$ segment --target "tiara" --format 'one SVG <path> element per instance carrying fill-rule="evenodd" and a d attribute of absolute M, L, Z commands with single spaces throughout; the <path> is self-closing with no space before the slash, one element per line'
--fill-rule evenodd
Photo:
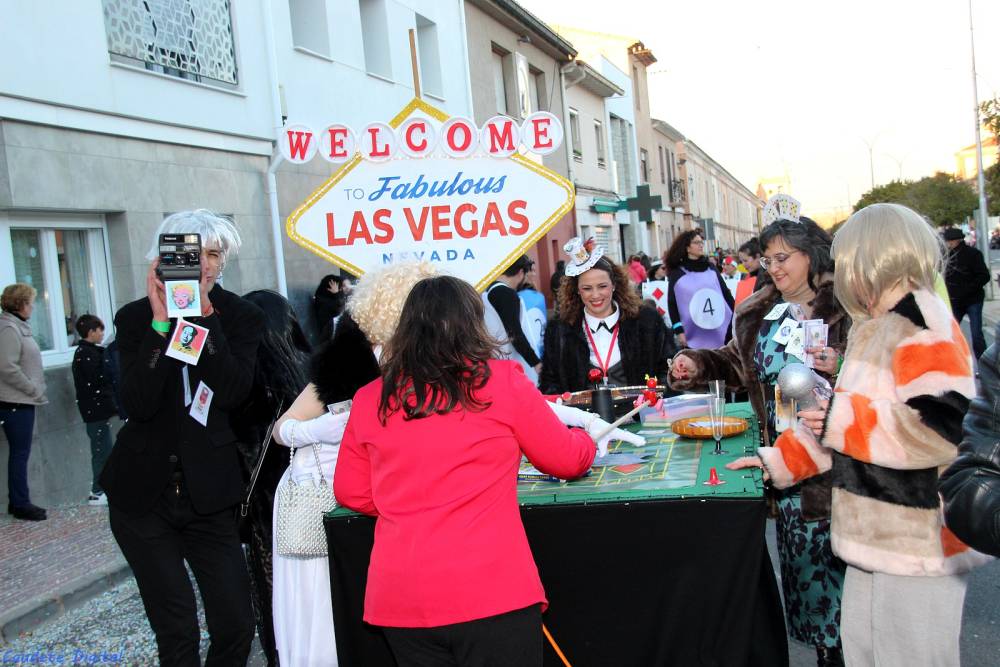
<path fill-rule="evenodd" d="M 778 220 L 788 220 L 796 223 L 800 223 L 801 203 L 794 198 L 786 194 L 776 194 L 769 199 L 763 210 L 762 217 L 762 223 L 766 226 Z"/>

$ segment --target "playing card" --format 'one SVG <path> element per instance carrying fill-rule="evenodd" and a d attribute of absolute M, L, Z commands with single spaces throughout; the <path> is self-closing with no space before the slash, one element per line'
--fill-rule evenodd
<path fill-rule="evenodd" d="M 772 336 L 772 340 L 779 345 L 786 345 L 791 337 L 792 331 L 799 327 L 798 322 L 791 318 L 786 318 L 780 325 L 776 333 Z"/>
<path fill-rule="evenodd" d="M 786 353 L 797 357 L 802 360 L 807 356 L 805 352 L 805 339 L 804 328 L 801 326 L 796 326 L 791 332 L 785 348 Z"/>
<path fill-rule="evenodd" d="M 779 319 L 785 312 L 788 308 L 789 304 L 787 303 L 779 303 L 774 306 L 764 317 L 765 320 L 773 321 Z"/>
<path fill-rule="evenodd" d="M 797 407 L 794 399 L 783 400 L 779 386 L 775 385 L 775 431 L 779 433 L 793 427 L 796 421 Z"/>

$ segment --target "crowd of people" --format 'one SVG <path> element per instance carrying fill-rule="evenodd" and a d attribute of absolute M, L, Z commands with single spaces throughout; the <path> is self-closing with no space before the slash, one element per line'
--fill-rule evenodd
<path fill-rule="evenodd" d="M 392 265 L 358 279 L 326 275 L 315 291 L 312 313 L 320 341 L 315 350 L 289 301 L 265 289 L 238 296 L 220 285 L 221 274 L 242 243 L 232 222 L 202 209 L 170 215 L 156 233 L 198 233 L 202 238 L 200 316 L 185 319 L 205 336 L 201 357 L 185 362 L 168 354 L 179 321 L 169 316 L 154 242 L 144 297 L 123 306 L 114 318 L 114 346 L 103 347 L 106 325 L 92 314 L 79 317 L 73 370 L 79 409 L 92 445 L 93 480 L 88 503 L 108 505 L 111 529 L 134 573 L 163 665 L 199 664 L 200 632 L 189 566 L 202 597 L 211 642 L 206 664 L 245 664 L 255 632 L 271 665 L 338 665 L 327 556 L 313 517 L 301 515 L 303 489 L 377 519 L 363 619 L 382 631 L 399 665 L 540 665 L 545 594 L 518 513 L 515 479 L 523 455 L 541 472 L 569 480 L 585 473 L 610 439 L 642 440 L 594 415 L 548 399 L 593 387 L 595 376 L 617 386 L 643 385 L 648 377 L 673 391 L 702 391 L 713 379 L 746 396 L 763 434 L 759 452 L 729 465 L 761 468 L 776 524 L 787 633 L 816 650 L 817 665 L 956 664 L 967 572 L 1000 553 L 1000 460 L 997 449 L 998 345 L 986 349 L 981 330 L 983 288 L 990 271 L 955 229 L 938 235 L 918 213 L 898 204 L 876 204 L 857 211 L 833 237 L 793 206 L 768 205 L 761 234 L 734 251 L 707 252 L 702 230 L 683 231 L 657 262 L 639 253 L 620 265 L 592 240 L 573 239 L 550 281 L 554 308 L 547 312 L 532 259 L 520 256 L 482 293 L 426 263 Z M 36 408 L 47 401 L 41 358 L 29 325 L 36 291 L 20 282 L 3 289 L 0 322 L 0 417 L 9 445 L 9 512 L 21 520 L 45 520 L 45 510 L 31 503 L 26 474 Z M 797 414 L 775 388 L 780 371 L 806 358 L 833 393 Z M 809 322 L 823 324 L 826 339 L 793 351 L 786 333 Z M 643 284 L 666 283 L 666 309 L 643 299 Z M 972 325 L 974 355 L 957 324 L 967 315 Z M 123 419 L 113 447 L 111 419 Z M 322 544 L 309 553 L 291 542 Z"/>

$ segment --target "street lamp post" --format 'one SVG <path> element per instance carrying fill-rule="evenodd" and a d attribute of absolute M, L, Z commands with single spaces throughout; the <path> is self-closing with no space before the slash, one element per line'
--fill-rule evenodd
<path fill-rule="evenodd" d="M 878 138 L 882 132 L 880 131 L 870 140 L 862 136 L 861 139 L 866 145 L 868 149 L 869 155 L 871 185 L 871 189 L 874 190 L 875 186 L 873 160 L 873 150 Z"/>
<path fill-rule="evenodd" d="M 979 214 L 977 224 L 977 244 L 983 252 L 989 266 L 989 246 L 987 228 L 988 215 L 982 154 L 981 126 L 976 68 L 972 0 L 968 0 L 969 12 L 970 39 L 973 89 L 977 167 L 977 182 L 979 194 Z M 993 280 L 989 281 L 990 289 L 990 297 L 993 298 Z"/>

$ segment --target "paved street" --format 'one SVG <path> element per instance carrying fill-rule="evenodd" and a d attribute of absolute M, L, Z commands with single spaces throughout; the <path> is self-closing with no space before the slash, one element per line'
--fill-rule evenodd
<path fill-rule="evenodd" d="M 39 652 L 63 655 L 69 663 L 76 656 L 86 656 L 97 664 L 105 664 L 156 665 L 155 642 L 147 621 L 134 580 L 125 572 L 121 580 L 102 592 L 92 590 L 93 597 L 74 600 L 72 595 L 63 595 L 60 604 L 47 608 L 53 617 L 26 631 L 5 636 L 6 643 L 0 642 L 0 658 Z M 111 571 L 122 564 L 107 527 L 106 510 L 91 508 L 54 509 L 50 521 L 37 524 L 11 521 L 7 516 L 0 517 L 0 544 L 16 545 L 15 535 L 52 529 L 52 534 L 44 538 L 34 535 L 37 543 L 30 553 L 5 549 L 0 557 L 0 593 L 5 595 L 0 614 L 29 599 L 22 592 L 33 591 L 38 601 L 46 595 L 43 591 L 48 587 L 50 597 L 86 571 Z M 1000 562 L 974 571 L 970 578 L 963 621 L 962 650 L 963 665 L 967 667 L 995 667 L 1000 648 Z M 790 645 L 790 662 L 793 667 L 810 667 L 816 663 L 813 651 L 792 641 Z M 249 664 L 253 667 L 266 665 L 256 640 Z M 777 564 L 774 542 L 774 525 L 770 521 L 767 534 L 773 566 Z M 200 610 L 203 652 L 207 647 L 204 618 Z M 51 567 L 56 562 L 63 563 L 64 573 L 54 573 Z"/>

